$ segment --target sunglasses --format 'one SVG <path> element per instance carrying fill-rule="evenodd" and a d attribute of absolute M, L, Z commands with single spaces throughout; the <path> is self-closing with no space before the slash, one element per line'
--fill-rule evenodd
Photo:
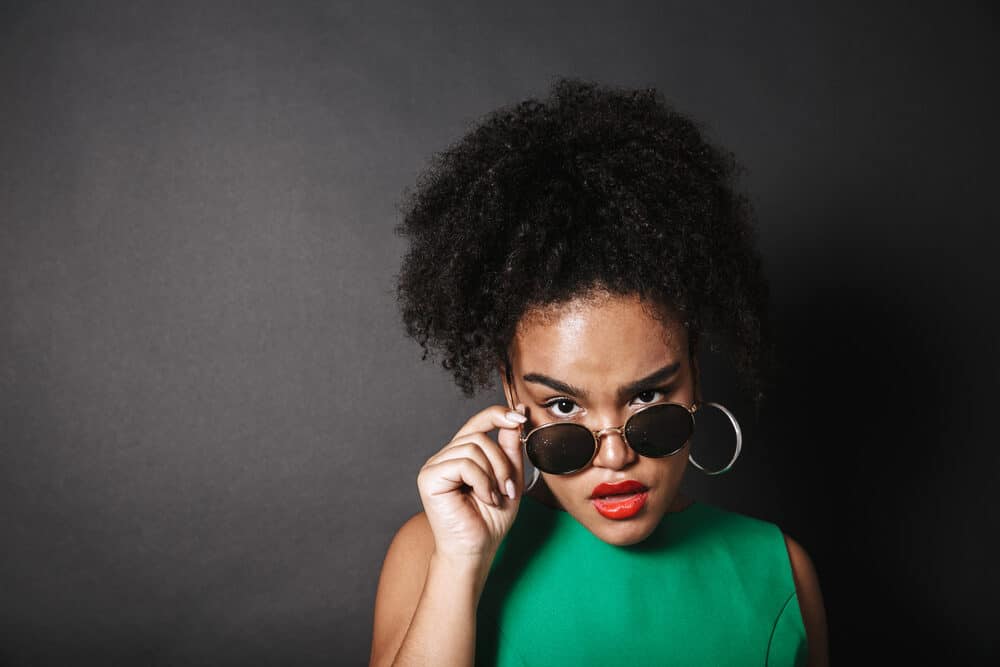
<path fill-rule="evenodd" d="M 546 473 L 563 475 L 578 471 L 588 466 L 596 455 L 602 436 L 617 432 L 630 448 L 642 456 L 656 458 L 671 456 L 681 450 L 694 433 L 694 413 L 698 406 L 689 407 L 678 403 L 661 403 L 643 407 L 632 414 L 621 427 L 612 427 L 594 431 L 579 423 L 567 422 L 551 422 L 534 428 L 521 438 L 529 459 L 536 468 Z"/>

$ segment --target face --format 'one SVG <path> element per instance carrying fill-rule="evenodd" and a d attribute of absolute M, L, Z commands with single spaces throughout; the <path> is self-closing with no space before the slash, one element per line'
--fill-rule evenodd
<path fill-rule="evenodd" d="M 643 406 L 669 401 L 691 406 L 694 401 L 697 371 L 690 361 L 686 331 L 680 323 L 665 325 L 637 298 L 598 293 L 543 311 L 531 311 L 521 320 L 510 349 L 513 385 L 502 379 L 510 404 L 525 403 L 528 420 L 524 433 L 539 425 L 559 421 L 577 422 L 594 431 L 622 426 L 628 417 Z M 630 449 L 617 431 L 602 435 L 597 453 L 589 466 L 568 475 L 541 474 L 545 483 L 560 506 L 603 541 L 618 545 L 634 544 L 649 536 L 665 513 L 677 508 L 679 486 L 688 461 L 689 444 L 673 455 L 661 458 L 645 458 Z M 601 484 L 614 484 L 631 480 L 646 490 L 645 502 L 635 495 L 606 497 L 606 490 L 595 489 Z"/>

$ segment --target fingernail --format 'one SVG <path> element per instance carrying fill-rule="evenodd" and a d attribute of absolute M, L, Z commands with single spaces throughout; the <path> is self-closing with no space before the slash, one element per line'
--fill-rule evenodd
<path fill-rule="evenodd" d="M 500 498 L 499 494 L 495 491 L 491 491 L 491 496 L 493 503 L 495 506 L 499 506 L 500 502 Z"/>
<path fill-rule="evenodd" d="M 511 500 L 515 499 L 516 493 L 515 485 L 511 479 L 507 479 L 505 483 L 505 487 L 507 495 Z"/>
<path fill-rule="evenodd" d="M 516 407 L 515 408 L 519 413 L 523 415 L 525 413 L 526 407 L 523 403 L 518 403 Z"/>
<path fill-rule="evenodd" d="M 520 413 L 512 411 L 508 411 L 505 415 L 505 417 L 508 421 L 512 421 L 521 424 L 525 423 L 526 417 Z"/>

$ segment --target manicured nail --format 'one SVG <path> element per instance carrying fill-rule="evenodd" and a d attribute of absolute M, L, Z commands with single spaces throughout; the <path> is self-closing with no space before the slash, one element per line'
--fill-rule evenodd
<path fill-rule="evenodd" d="M 526 418 L 524 415 L 514 411 L 509 411 L 505 414 L 505 418 L 509 421 L 512 421 L 517 423 L 522 424 L 526 422 Z"/>
<path fill-rule="evenodd" d="M 500 498 L 499 494 L 495 491 L 491 491 L 491 496 L 493 503 L 493 505 L 498 506 L 500 505 Z"/>
<path fill-rule="evenodd" d="M 507 479 L 505 483 L 505 487 L 507 494 L 510 499 L 515 499 L 516 493 L 515 485 L 511 479 Z"/>

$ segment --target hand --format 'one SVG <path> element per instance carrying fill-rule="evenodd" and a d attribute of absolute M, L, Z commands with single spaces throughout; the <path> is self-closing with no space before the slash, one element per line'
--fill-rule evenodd
<path fill-rule="evenodd" d="M 524 416 L 524 406 L 519 404 L 515 413 L 502 406 L 492 406 L 476 414 L 460 429 L 453 439 L 425 463 L 418 476 L 418 487 L 425 512 L 434 536 L 436 554 L 452 562 L 473 563 L 488 567 L 500 543 L 512 525 L 518 509 L 523 485 L 523 464 L 520 434 Z M 498 430 L 496 442 L 486 435 L 494 429 Z"/>

